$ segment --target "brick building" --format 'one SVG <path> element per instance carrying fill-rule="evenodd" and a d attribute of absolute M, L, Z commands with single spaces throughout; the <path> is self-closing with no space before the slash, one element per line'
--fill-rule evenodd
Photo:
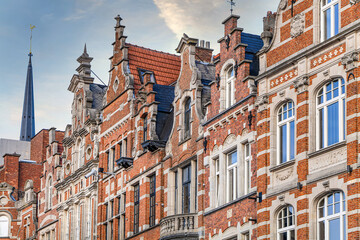
<path fill-rule="evenodd" d="M 360 15 L 360 6 L 357 1 L 338 0 L 318 1 L 303 0 L 294 2 L 284 0 L 280 2 L 277 13 L 268 15 L 264 20 L 265 26 L 263 36 L 265 45 L 259 53 L 260 65 L 260 75 L 255 79 L 258 87 L 257 144 L 257 191 L 262 193 L 263 201 L 257 205 L 257 239 L 359 239 L 360 235 L 358 218 L 359 212 L 358 184 L 359 180 L 358 139 L 357 98 L 359 45 Z"/>
<path fill-rule="evenodd" d="M 269 12 L 264 19 L 264 32 L 259 36 L 247 33 L 236 24 L 240 16 L 232 15 L 223 21 L 224 35 L 219 39 L 220 53 L 214 56 L 210 43 L 183 35 L 176 49 L 177 55 L 157 51 L 128 43 L 121 17 L 116 17 L 115 34 L 108 86 L 96 84 L 91 76 L 91 59 L 86 48 L 77 60 L 80 64 L 67 89 L 75 95 L 71 108 L 72 120 L 63 133 L 53 128 L 41 131 L 31 140 L 31 161 L 22 161 L 17 154 L 6 154 L 4 165 L 0 170 L 0 237 L 12 239 L 162 239 L 242 239 L 297 239 L 340 240 L 360 238 L 359 210 L 358 101 L 360 30 L 360 3 L 356 0 L 297 1 L 281 0 L 276 14 Z"/>

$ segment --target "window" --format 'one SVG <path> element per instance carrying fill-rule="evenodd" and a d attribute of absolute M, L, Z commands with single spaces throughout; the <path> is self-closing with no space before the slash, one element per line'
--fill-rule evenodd
<path fill-rule="evenodd" d="M 242 235 L 242 239 L 245 240 L 250 240 L 250 233 L 248 232 L 243 234 Z"/>
<path fill-rule="evenodd" d="M 4 216 L 0 216 L 0 237 L 8 237 L 9 235 L 9 221 L 8 217 Z"/>
<path fill-rule="evenodd" d="M 175 208 L 174 210 L 175 214 L 177 214 L 178 206 L 178 173 L 177 171 L 174 173 L 175 177 L 175 199 L 174 204 Z"/>
<path fill-rule="evenodd" d="M 182 183 L 183 205 L 183 213 L 190 213 L 191 208 L 190 210 L 191 195 L 190 190 L 191 192 L 191 165 L 190 165 L 182 169 Z"/>
<path fill-rule="evenodd" d="M 237 151 L 234 151 L 226 155 L 227 161 L 227 201 L 229 202 L 236 199 L 237 197 Z"/>
<path fill-rule="evenodd" d="M 52 206 L 52 187 L 53 189 L 52 183 L 52 179 L 53 178 L 49 177 L 48 182 L 47 200 L 47 209 L 50 209 Z"/>
<path fill-rule="evenodd" d="M 107 160 L 107 172 L 111 171 L 110 170 L 111 162 L 110 154 L 110 151 L 108 151 L 106 152 Z"/>
<path fill-rule="evenodd" d="M 337 79 L 328 83 L 322 87 L 318 93 L 317 98 L 317 135 L 318 133 L 317 142 L 317 149 L 325 148 L 326 147 L 339 142 L 345 140 L 345 83 L 344 79 Z"/>
<path fill-rule="evenodd" d="M 321 11 L 322 15 L 321 18 L 322 32 L 321 37 L 322 41 L 326 40 L 332 37 L 337 34 L 338 34 L 339 30 L 339 5 L 338 0 L 322 0 L 321 7 Z"/>
<path fill-rule="evenodd" d="M 75 229 L 76 227 L 76 239 L 80 239 L 80 235 L 81 219 L 81 208 L 79 205 L 77 209 L 78 210 L 77 213 L 77 223 Z"/>
<path fill-rule="evenodd" d="M 92 214 L 92 200 L 90 199 L 88 199 L 88 204 L 87 219 L 86 226 L 87 224 L 86 239 L 90 240 L 91 238 L 91 230 Z"/>
<path fill-rule="evenodd" d="M 119 240 L 124 239 L 125 239 L 125 216 L 126 198 L 126 194 L 122 194 L 119 198 L 118 196 L 118 238 Z"/>
<path fill-rule="evenodd" d="M 295 158 L 295 115 L 294 102 L 290 101 L 281 106 L 278 112 L 278 164 L 284 163 Z"/>
<path fill-rule="evenodd" d="M 192 99 L 188 98 L 185 103 L 184 121 L 185 136 L 184 138 L 190 137 L 190 126 L 191 110 L 191 100 Z"/>
<path fill-rule="evenodd" d="M 289 206 L 282 208 L 278 215 L 277 220 L 277 230 L 278 240 L 295 240 L 295 216 L 294 209 L 292 206 Z"/>
<path fill-rule="evenodd" d="M 140 195 L 140 191 L 139 184 L 138 184 L 134 186 L 134 234 L 138 233 L 139 231 L 139 211 Z"/>
<path fill-rule="evenodd" d="M 147 115 L 144 119 L 143 134 L 143 142 L 147 141 L 147 137 L 148 133 L 146 132 L 148 132 L 148 128 L 147 124 L 148 126 L 147 119 Z"/>
<path fill-rule="evenodd" d="M 215 159 L 215 179 L 216 189 L 215 193 L 216 195 L 216 201 L 215 205 L 216 207 L 219 206 L 220 190 L 220 164 L 219 159 Z"/>
<path fill-rule="evenodd" d="M 119 144 L 119 158 L 124 157 L 128 156 L 127 155 L 127 139 L 122 140 Z"/>
<path fill-rule="evenodd" d="M 24 225 L 25 229 L 25 237 L 28 238 L 30 237 L 30 217 L 26 217 L 25 220 L 25 227 Z"/>
<path fill-rule="evenodd" d="M 228 108 L 234 104 L 234 86 L 235 88 L 234 68 L 232 67 L 230 67 L 228 71 L 226 73 L 226 87 L 225 85 L 226 91 L 226 108 Z"/>
<path fill-rule="evenodd" d="M 318 214 L 317 218 L 318 226 L 318 240 L 346 240 L 346 207 L 344 193 L 342 192 L 335 192 L 327 195 L 320 200 L 318 206 Z"/>
<path fill-rule="evenodd" d="M 251 151 L 250 144 L 248 143 L 244 145 L 244 175 L 245 179 L 244 180 L 244 193 L 247 194 L 249 193 L 251 186 Z"/>
<path fill-rule="evenodd" d="M 149 223 L 150 227 L 155 225 L 155 215 L 156 193 L 156 175 L 154 175 L 150 177 L 150 212 Z"/>

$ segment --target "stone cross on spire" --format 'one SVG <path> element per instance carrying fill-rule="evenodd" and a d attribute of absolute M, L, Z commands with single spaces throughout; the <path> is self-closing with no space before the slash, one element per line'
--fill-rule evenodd
<path fill-rule="evenodd" d="M 231 16 L 233 13 L 233 7 L 237 4 L 233 1 L 235 0 L 228 0 L 228 2 L 230 5 Z"/>

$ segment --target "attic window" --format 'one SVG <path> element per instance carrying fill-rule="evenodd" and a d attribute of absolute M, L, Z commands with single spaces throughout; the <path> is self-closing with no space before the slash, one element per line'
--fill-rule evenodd
<path fill-rule="evenodd" d="M 146 72 L 151 72 L 151 82 L 156 83 L 155 76 L 153 71 L 145 70 L 147 69 L 142 69 L 138 68 L 138 71 L 141 83 L 142 84 L 144 83 L 144 79 L 143 74 Z"/>

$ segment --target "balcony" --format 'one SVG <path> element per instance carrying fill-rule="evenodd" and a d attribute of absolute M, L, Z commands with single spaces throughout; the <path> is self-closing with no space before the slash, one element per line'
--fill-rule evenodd
<path fill-rule="evenodd" d="M 189 214 L 184 214 L 174 215 L 163 218 L 160 222 L 160 240 L 164 240 L 181 239 L 193 240 L 198 239 L 198 224 L 197 219 L 198 221 L 197 213 L 193 213 Z"/>

